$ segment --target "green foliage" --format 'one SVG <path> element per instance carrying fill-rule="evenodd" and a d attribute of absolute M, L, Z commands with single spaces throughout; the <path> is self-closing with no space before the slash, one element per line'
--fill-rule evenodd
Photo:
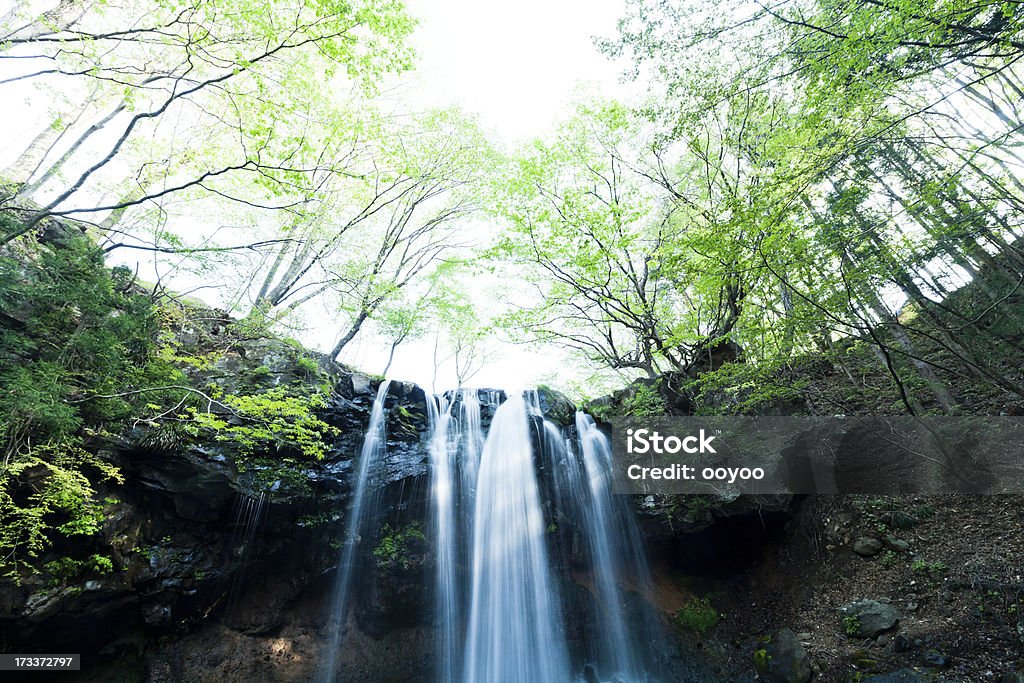
<path fill-rule="evenodd" d="M 694 597 L 675 613 L 675 621 L 681 628 L 701 634 L 705 633 L 719 623 L 721 616 L 707 598 Z"/>
<path fill-rule="evenodd" d="M 762 674 L 767 673 L 772 658 L 768 653 L 766 648 L 760 648 L 754 651 L 753 660 L 755 670 Z"/>
<path fill-rule="evenodd" d="M 340 432 L 316 416 L 315 409 L 325 407 L 329 392 L 324 386 L 318 386 L 309 394 L 304 387 L 277 386 L 259 393 L 242 395 L 228 394 L 222 395 L 215 386 L 210 395 L 218 404 L 220 412 L 203 411 L 193 405 L 182 415 L 184 432 L 194 437 L 212 435 L 217 441 L 231 443 L 241 464 L 260 453 L 293 451 L 307 459 L 322 459 L 328 450 L 327 438 Z"/>
<path fill-rule="evenodd" d="M 29 442 L 69 437 L 85 426 L 97 428 L 138 414 L 142 398 L 125 394 L 128 389 L 176 379 L 178 375 L 168 363 L 149 357 L 159 324 L 154 308 L 147 298 L 129 291 L 130 275 L 122 269 L 105 270 L 100 252 L 81 237 L 57 248 L 22 241 L 15 246 L 21 253 L 0 254 L 0 309 L 13 312 L 17 318 L 4 318 L 0 328 L 0 387 L 0 439 L 6 452 L 17 451 Z"/>
<path fill-rule="evenodd" d="M 639 418 L 663 416 L 667 413 L 667 404 L 661 392 L 660 381 L 652 384 L 648 384 L 640 382 L 636 384 L 632 394 L 622 402 L 622 408 L 626 415 Z"/>
<path fill-rule="evenodd" d="M 54 587 L 63 586 L 84 572 L 90 571 L 99 574 L 110 574 L 114 568 L 112 559 L 104 555 L 94 554 L 84 560 L 76 560 L 69 557 L 62 557 L 44 564 L 42 569 L 49 577 L 49 586 Z"/>
<path fill-rule="evenodd" d="M 879 562 L 884 567 L 891 567 L 897 564 L 899 557 L 897 553 L 891 550 L 885 550 L 881 555 Z"/>
<path fill-rule="evenodd" d="M 93 535 L 100 529 L 105 501 L 99 499 L 97 486 L 122 480 L 117 468 L 85 446 L 88 437 L 115 429 L 123 420 L 151 412 L 151 403 L 168 397 L 170 392 L 135 393 L 137 389 L 179 381 L 180 375 L 165 361 L 152 355 L 158 324 L 157 314 L 150 300 L 131 291 L 129 273 L 123 269 L 105 270 L 100 252 L 85 239 L 72 233 L 55 247 L 21 239 L 0 253 L 0 340 L 0 449 L 4 453 L 0 484 L 0 570 L 17 581 L 21 571 L 37 569 L 35 563 L 58 539 Z"/>
<path fill-rule="evenodd" d="M 860 634 L 861 623 L 859 617 L 855 615 L 848 615 L 843 618 L 843 628 L 845 633 L 850 636 L 856 636 Z"/>
<path fill-rule="evenodd" d="M 942 561 L 937 561 L 929 562 L 919 558 L 913 561 L 911 565 L 912 571 L 923 574 L 934 575 L 942 574 L 948 570 L 948 565 Z"/>
<path fill-rule="evenodd" d="M 718 369 L 702 373 L 692 383 L 691 388 L 696 396 L 700 414 L 748 414 L 776 402 L 796 400 L 800 395 L 800 390 L 805 380 L 786 382 L 781 373 L 781 369 L 770 363 L 755 365 L 743 363 L 724 363 Z"/>
<path fill-rule="evenodd" d="M 320 367 L 318 362 L 313 358 L 304 354 L 300 354 L 296 359 L 296 366 L 304 372 L 311 375 L 317 375 L 320 371 Z"/>
<path fill-rule="evenodd" d="M 393 529 L 389 523 L 382 526 L 380 539 L 378 546 L 374 549 L 373 554 L 379 566 L 397 565 L 404 569 L 408 569 L 411 564 L 410 554 L 413 544 L 425 541 L 425 536 L 422 529 L 422 525 L 417 521 L 399 529 Z"/>

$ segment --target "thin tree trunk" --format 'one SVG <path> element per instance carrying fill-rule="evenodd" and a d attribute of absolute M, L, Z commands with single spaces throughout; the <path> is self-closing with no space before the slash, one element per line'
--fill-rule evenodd
<path fill-rule="evenodd" d="M 52 164 L 32 182 L 28 184 L 18 192 L 18 197 L 30 197 L 48 182 L 74 155 L 89 138 L 104 127 L 125 109 L 126 104 L 123 100 L 106 116 L 95 123 L 83 132 L 58 160 Z"/>

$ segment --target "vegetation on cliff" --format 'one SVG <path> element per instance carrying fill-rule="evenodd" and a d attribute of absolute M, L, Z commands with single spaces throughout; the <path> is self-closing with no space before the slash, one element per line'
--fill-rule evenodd
<path fill-rule="evenodd" d="M 53 222 L 51 236 L 42 242 L 19 240 L 0 252 L 0 421 L 3 464 L 0 473 L 0 564 L 6 576 L 17 581 L 23 572 L 43 569 L 58 582 L 69 578 L 70 568 L 107 572 L 113 568 L 90 541 L 118 500 L 103 492 L 123 481 L 109 446 L 135 430 L 140 436 L 135 448 L 165 451 L 204 442 L 221 446 L 239 469 L 256 468 L 272 480 L 324 455 L 335 429 L 315 416 L 333 390 L 328 369 L 297 345 L 282 342 L 222 317 L 218 312 L 147 293 L 125 268 L 105 268 L 101 251 L 76 229 Z M 243 347 L 256 348 L 261 344 L 272 344 L 285 368 L 249 367 L 239 361 L 226 370 L 223 361 Z"/>

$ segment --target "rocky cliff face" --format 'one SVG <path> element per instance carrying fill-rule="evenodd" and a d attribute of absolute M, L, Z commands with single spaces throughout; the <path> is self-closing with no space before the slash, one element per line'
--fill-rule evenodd
<path fill-rule="evenodd" d="M 315 675 L 325 646 L 333 571 L 337 565 L 355 465 L 380 380 L 319 359 L 318 381 L 329 376 L 331 397 L 316 415 L 337 431 L 324 459 L 278 468 L 258 460 L 240 463 L 229 445 L 213 439 L 178 440 L 150 423 L 92 443 L 101 457 L 119 468 L 125 479 L 99 492 L 108 502 L 95 550 L 113 561 L 111 572 L 83 571 L 57 584 L 43 574 L 0 585 L 0 646 L 7 652 L 81 651 L 87 680 L 215 681 L 306 680 Z M 352 680 L 428 680 L 432 644 L 430 583 L 432 556 L 424 535 L 399 532 L 428 525 L 429 462 L 426 396 L 420 387 L 393 381 L 387 399 L 389 420 L 387 453 L 377 480 L 380 519 L 403 538 L 398 552 L 370 553 L 361 571 L 340 664 L 342 674 Z M 191 386 L 204 387 L 215 381 L 225 392 L 286 384 L 307 378 L 288 344 L 268 339 L 233 340 L 212 364 L 188 370 Z M 711 515 L 681 526 L 673 501 L 640 501 L 647 536 L 658 543 L 710 525 Z M 564 427 L 572 424 L 575 407 L 557 392 L 539 391 L 540 407 L 552 421 Z M 204 348 L 223 331 L 226 321 L 178 335 L 183 347 Z M 576 584 L 567 574 L 563 590 L 570 605 L 587 605 L 585 581 Z M 570 623 L 586 624 L 585 616 Z"/>
<path fill-rule="evenodd" d="M 58 584 L 42 575 L 0 584 L 0 647 L 6 652 L 51 651 L 83 652 L 88 670 L 106 680 L 113 665 L 131 675 L 156 680 L 242 680 L 249 666 L 275 671 L 273 678 L 296 681 L 311 673 L 329 591 L 328 578 L 337 562 L 345 507 L 353 485 L 351 474 L 379 381 L 325 362 L 333 385 L 330 402 L 318 415 L 338 432 L 325 458 L 277 480 L 272 470 L 240 469 L 223 443 L 169 442 L 155 427 L 142 426 L 95 444 L 101 457 L 119 467 L 125 480 L 100 492 L 108 502 L 96 548 L 113 561 L 112 572 L 84 571 Z M 390 443 L 380 490 L 382 508 L 391 519 L 424 519 L 427 465 L 425 396 L 421 388 L 394 382 L 388 395 Z M 393 628 L 416 629 L 422 623 L 424 552 L 414 550 L 398 564 L 379 567 L 359 606 L 357 629 L 378 638 Z M 285 344 L 264 340 L 237 344 L 202 373 L 202 379 L 249 376 L 259 367 L 262 382 L 279 382 L 299 373 Z M 351 667 L 367 667 L 370 660 L 385 673 L 420 668 L 419 636 L 388 640 L 386 646 L 367 635 L 353 640 L 365 645 L 352 648 Z"/>

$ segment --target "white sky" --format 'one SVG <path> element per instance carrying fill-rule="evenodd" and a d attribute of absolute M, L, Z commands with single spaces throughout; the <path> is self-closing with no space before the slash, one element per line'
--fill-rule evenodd
<path fill-rule="evenodd" d="M 499 2 L 483 0 L 407 0 L 407 5 L 421 23 L 412 41 L 418 53 L 416 73 L 408 85 L 422 103 L 441 105 L 452 102 L 480 115 L 483 124 L 509 143 L 544 134 L 565 107 L 578 83 L 593 84 L 609 95 L 617 88 L 619 68 L 599 53 L 592 43 L 593 36 L 612 36 L 624 7 L 622 0 L 521 0 L 517 2 Z"/>
<path fill-rule="evenodd" d="M 584 85 L 606 95 L 621 95 L 626 88 L 618 82 L 622 68 L 601 55 L 593 45 L 593 36 L 612 36 L 624 7 L 622 0 L 523 0 L 515 3 L 466 0 L 407 0 L 408 8 L 421 22 L 412 40 L 417 52 L 415 72 L 402 78 L 394 94 L 409 105 L 422 107 L 456 105 L 479 116 L 482 126 L 497 140 L 512 146 L 548 133 L 569 105 L 577 88 Z M 495 345 L 484 368 L 469 381 L 473 386 L 524 387 L 544 382 L 557 386 L 559 378 L 569 378 L 566 354 L 557 349 L 540 350 L 511 345 Z M 400 347 L 388 374 L 394 378 L 413 380 L 430 390 L 434 379 L 433 340 L 429 338 Z M 386 350 L 365 334 L 345 353 L 354 365 L 378 373 L 386 363 Z M 448 363 L 438 371 L 436 390 L 456 385 L 456 377 Z"/>

